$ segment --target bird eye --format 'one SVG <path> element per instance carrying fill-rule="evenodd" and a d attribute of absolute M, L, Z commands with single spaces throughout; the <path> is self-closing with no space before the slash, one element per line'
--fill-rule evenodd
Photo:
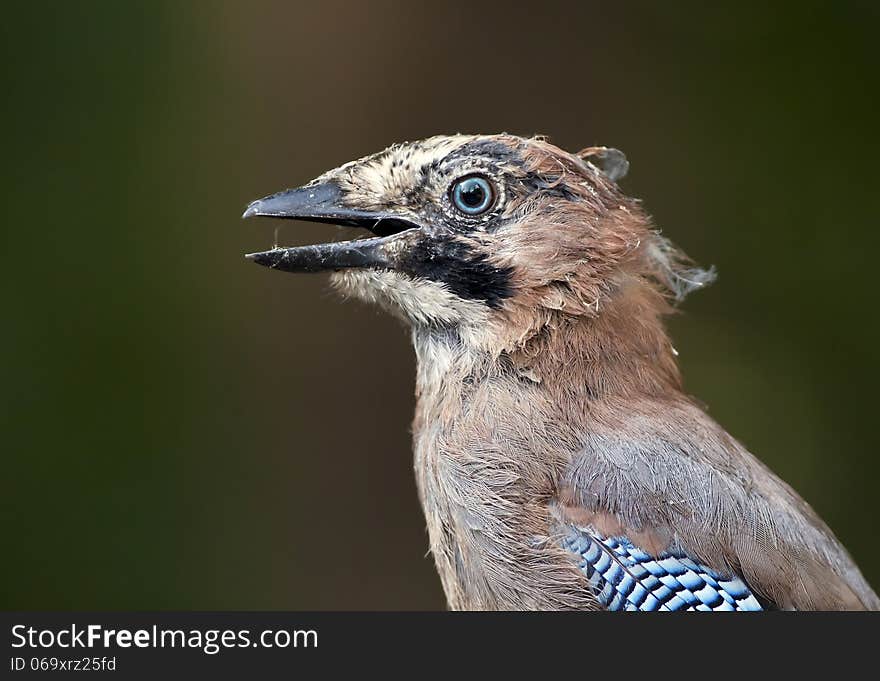
<path fill-rule="evenodd" d="M 450 193 L 453 205 L 460 211 L 470 216 L 475 216 L 486 212 L 494 205 L 496 193 L 490 181 L 481 176 L 471 175 L 458 180 L 451 186 Z"/>

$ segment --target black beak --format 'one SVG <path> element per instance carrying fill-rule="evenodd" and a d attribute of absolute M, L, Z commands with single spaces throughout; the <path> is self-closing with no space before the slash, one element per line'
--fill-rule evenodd
<path fill-rule="evenodd" d="M 400 240 L 396 235 L 416 229 L 417 225 L 399 216 L 384 212 L 354 209 L 344 204 L 342 191 L 334 182 L 328 181 L 278 193 L 253 202 L 248 206 L 242 217 L 247 218 L 254 216 L 294 219 L 366 228 L 375 234 L 375 238 L 291 248 L 275 248 L 269 251 L 249 254 L 245 257 L 265 266 L 292 272 L 312 272 L 348 268 L 372 267 L 387 268 L 393 267 L 396 253 L 401 249 L 389 247 Z"/>

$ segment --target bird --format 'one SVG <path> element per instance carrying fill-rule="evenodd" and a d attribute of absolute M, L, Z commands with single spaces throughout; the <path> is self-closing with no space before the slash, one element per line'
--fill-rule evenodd
<path fill-rule="evenodd" d="M 330 272 L 331 283 L 342 295 L 374 303 L 401 319 L 410 330 L 416 358 L 415 416 L 412 425 L 415 476 L 430 548 L 450 610 L 752 611 L 769 610 L 878 610 L 880 601 L 836 536 L 802 498 L 708 415 L 700 402 L 686 393 L 664 319 L 687 294 L 712 282 L 715 269 L 701 269 L 657 229 L 640 202 L 626 195 L 618 184 L 630 167 L 625 155 L 612 147 L 588 147 L 573 154 L 544 138 L 504 134 L 444 135 L 398 144 L 325 173 L 309 183 L 250 202 L 243 216 L 313 221 L 366 229 L 368 236 L 322 244 L 274 248 L 245 256 L 255 263 L 284 272 Z"/>

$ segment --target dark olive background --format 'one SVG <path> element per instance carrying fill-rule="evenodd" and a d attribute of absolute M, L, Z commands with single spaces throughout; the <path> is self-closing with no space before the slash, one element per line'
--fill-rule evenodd
<path fill-rule="evenodd" d="M 545 133 L 568 150 L 603 143 L 624 149 L 633 165 L 623 188 L 642 199 L 663 230 L 699 261 L 719 267 L 718 284 L 694 296 L 670 323 L 690 390 L 708 404 L 712 414 L 811 502 L 847 545 L 874 586 L 880 585 L 878 517 L 876 255 L 878 11 L 872 2 L 707 7 L 702 3 L 515 3 L 279 2 L 222 3 L 36 2 L 3 11 L 4 218 L 0 253 L 3 608 L 431 609 L 443 607 L 413 483 L 408 429 L 413 403 L 413 357 L 405 330 L 388 315 L 330 295 L 324 276 L 293 276 L 254 267 L 241 254 L 271 246 L 273 223 L 239 220 L 246 202 L 398 141 L 457 131 Z M 281 242 L 299 244 L 336 235 L 333 227 L 286 223 Z"/>

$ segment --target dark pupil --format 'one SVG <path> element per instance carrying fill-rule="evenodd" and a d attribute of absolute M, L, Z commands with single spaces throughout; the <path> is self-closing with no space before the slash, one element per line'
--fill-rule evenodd
<path fill-rule="evenodd" d="M 482 205 L 485 199 L 485 191 L 480 182 L 476 180 L 472 179 L 464 182 L 460 190 L 460 198 L 463 204 L 470 208 L 476 208 Z"/>

